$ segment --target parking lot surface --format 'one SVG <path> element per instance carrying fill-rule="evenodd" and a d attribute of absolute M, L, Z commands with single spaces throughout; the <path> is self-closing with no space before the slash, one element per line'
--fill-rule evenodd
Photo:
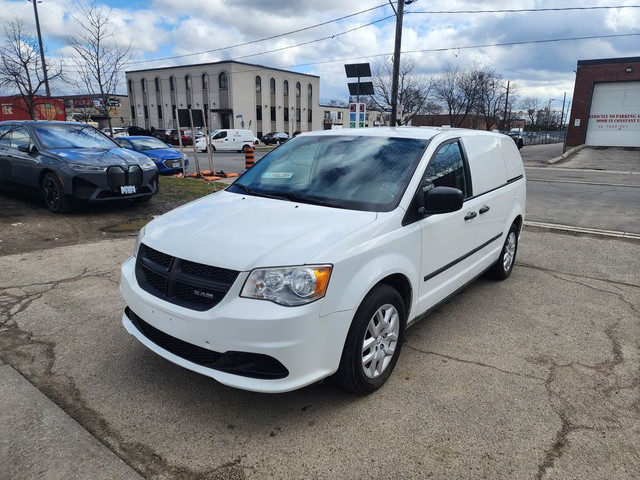
<path fill-rule="evenodd" d="M 524 227 L 514 273 L 505 283 L 481 278 L 408 331 L 403 352 L 392 377 L 382 389 L 365 398 L 346 394 L 329 381 L 286 394 L 268 395 L 235 390 L 178 367 L 153 354 L 126 333 L 120 322 L 123 303 L 118 292 L 119 264 L 132 253 L 134 238 L 125 237 L 0 256 L 0 383 L 0 466 L 0 479 L 60 478 L 237 479 L 290 478 L 354 479 L 429 478 L 565 479 L 570 478 L 636 479 L 640 466 L 640 242 L 634 240 Z"/>

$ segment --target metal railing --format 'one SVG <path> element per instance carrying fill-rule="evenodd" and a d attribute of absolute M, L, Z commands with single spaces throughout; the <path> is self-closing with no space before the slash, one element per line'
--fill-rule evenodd
<path fill-rule="evenodd" d="M 524 142 L 524 146 L 557 143 L 564 142 L 566 133 L 566 131 L 550 131 L 530 132 L 524 131 L 526 132 L 522 132 L 522 137 Z"/>

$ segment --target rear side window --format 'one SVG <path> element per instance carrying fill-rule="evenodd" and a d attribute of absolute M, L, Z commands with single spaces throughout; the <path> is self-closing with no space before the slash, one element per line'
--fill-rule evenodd
<path fill-rule="evenodd" d="M 440 146 L 432 158 L 426 170 L 421 183 L 422 188 L 425 192 L 437 186 L 445 186 L 462 190 L 465 199 L 471 196 L 471 188 L 460 145 L 457 140 Z"/>
<path fill-rule="evenodd" d="M 4 126 L 0 126 L 0 146 L 8 147 L 9 143 L 9 134 L 10 126 L 8 125 L 2 125 Z"/>

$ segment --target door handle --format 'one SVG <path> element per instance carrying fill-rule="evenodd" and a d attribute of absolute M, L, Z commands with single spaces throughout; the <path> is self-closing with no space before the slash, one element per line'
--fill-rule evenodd
<path fill-rule="evenodd" d="M 465 221 L 470 220 L 471 220 L 477 216 L 477 213 L 475 212 L 468 212 L 464 218 Z"/>
<path fill-rule="evenodd" d="M 479 211 L 480 214 L 483 214 L 489 211 L 490 209 L 490 207 L 486 205 L 484 205 Z"/>

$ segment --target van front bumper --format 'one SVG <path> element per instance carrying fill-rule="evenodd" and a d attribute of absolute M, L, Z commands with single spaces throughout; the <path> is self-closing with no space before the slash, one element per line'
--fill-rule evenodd
<path fill-rule="evenodd" d="M 122 265 L 120 291 L 127 305 L 122 317 L 124 328 L 147 347 L 164 358 L 183 367 L 212 378 L 226 385 L 247 390 L 273 393 L 290 391 L 306 386 L 331 375 L 337 370 L 348 330 L 355 311 L 349 310 L 321 316 L 324 299 L 299 307 L 285 307 L 268 301 L 242 298 L 238 295 L 247 275 L 242 272 L 222 301 L 211 310 L 197 311 L 172 304 L 153 296 L 138 286 L 135 275 L 135 258 L 131 257 Z"/>

